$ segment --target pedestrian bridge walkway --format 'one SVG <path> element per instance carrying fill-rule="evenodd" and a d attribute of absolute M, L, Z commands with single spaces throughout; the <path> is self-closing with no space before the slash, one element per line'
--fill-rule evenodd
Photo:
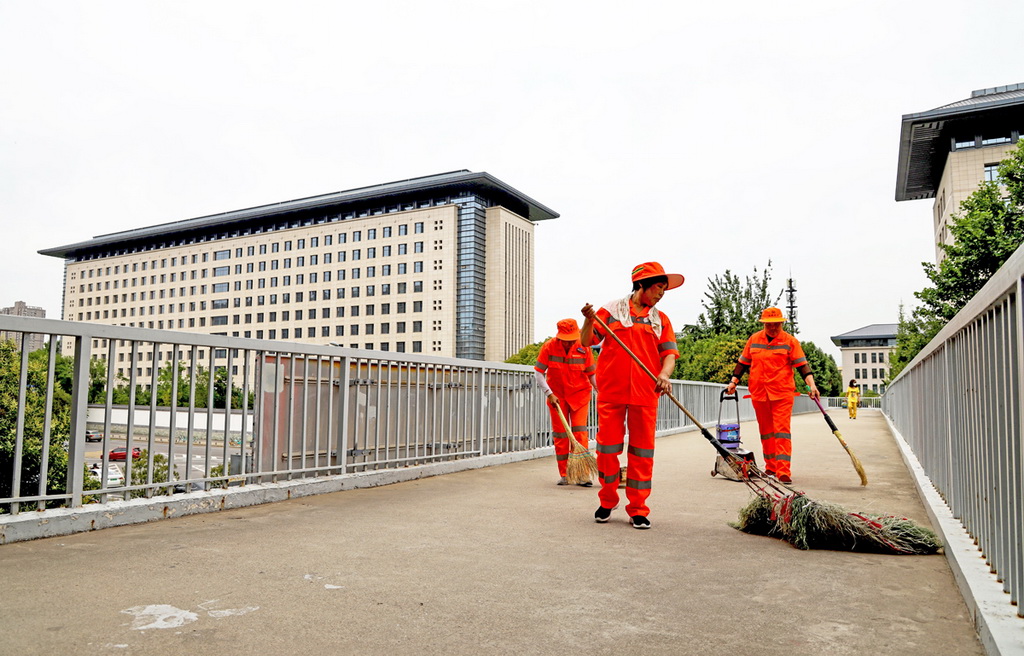
<path fill-rule="evenodd" d="M 798 550 L 779 540 L 740 533 L 728 525 L 751 497 L 745 485 L 710 476 L 715 454 L 699 433 L 691 431 L 658 438 L 649 532 L 632 529 L 620 507 L 608 524 L 595 524 L 596 488 L 558 487 L 553 456 L 374 487 L 292 499 L 283 502 L 10 544 L 0 547 L 0 613 L 5 628 L 0 653 L 9 654 L 243 654 L 720 654 L 739 655 L 984 654 L 971 616 L 944 556 L 898 556 Z M 793 425 L 795 486 L 813 498 L 868 512 L 899 514 L 928 525 L 931 521 L 895 440 L 879 410 L 862 410 L 856 422 L 835 408 L 830 413 L 866 469 L 870 485 L 862 487 L 846 453 L 817 413 L 796 416 Z M 761 463 L 756 424 L 743 423 L 740 434 Z"/>

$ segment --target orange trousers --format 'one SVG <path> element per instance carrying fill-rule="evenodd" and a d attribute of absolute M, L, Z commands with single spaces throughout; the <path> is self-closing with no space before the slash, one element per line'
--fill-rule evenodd
<path fill-rule="evenodd" d="M 629 433 L 629 445 L 627 453 L 627 477 L 625 491 L 627 500 L 626 511 L 629 516 L 639 515 L 648 516 L 649 510 L 646 501 L 651 493 L 653 470 L 657 406 L 617 404 L 601 402 L 599 397 L 597 405 L 598 415 L 597 452 L 596 456 L 600 486 L 599 495 L 600 505 L 605 508 L 614 508 L 619 502 L 618 488 L 620 471 L 619 455 L 623 451 L 627 426 Z"/>
<path fill-rule="evenodd" d="M 792 441 L 791 436 L 791 417 L 793 405 L 793 396 L 782 400 L 752 401 L 759 428 L 765 464 L 765 471 L 780 476 L 791 476 Z"/>
<path fill-rule="evenodd" d="M 555 408 L 548 404 L 548 409 L 551 416 L 553 439 L 559 476 L 566 476 L 568 456 L 571 449 L 570 441 L 560 417 Z M 576 439 L 585 449 L 589 448 L 589 439 L 587 429 L 587 423 L 589 407 L 589 402 L 579 408 L 572 410 L 565 401 L 560 399 L 559 403 Z"/>

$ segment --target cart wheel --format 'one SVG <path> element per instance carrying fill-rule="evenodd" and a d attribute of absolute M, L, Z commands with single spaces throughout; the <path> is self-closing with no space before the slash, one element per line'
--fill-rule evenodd
<path fill-rule="evenodd" d="M 713 469 L 710 473 L 711 476 L 713 477 L 717 476 L 718 471 Z"/>

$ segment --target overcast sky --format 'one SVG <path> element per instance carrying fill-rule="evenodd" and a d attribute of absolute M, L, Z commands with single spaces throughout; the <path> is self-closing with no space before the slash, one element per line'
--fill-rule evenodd
<path fill-rule="evenodd" d="M 536 340 L 554 334 L 557 320 L 626 293 L 632 266 L 653 259 L 688 279 L 659 305 L 678 327 L 697 320 L 708 279 L 730 269 L 744 277 L 771 260 L 778 290 L 790 275 L 797 281 L 800 334 L 839 358 L 828 338 L 869 324 L 896 322 L 898 307 L 926 284 L 920 262 L 933 259 L 931 200 L 894 202 L 901 116 L 969 97 L 972 90 L 1024 81 L 1024 4 L 1019 0 L 663 2 L 435 0 L 431 2 L 79 1 L 0 0 L 0 182 L 2 307 L 22 300 L 60 318 L 64 262 L 36 252 L 107 233 L 458 169 L 486 171 L 562 215 L 537 225 Z"/>

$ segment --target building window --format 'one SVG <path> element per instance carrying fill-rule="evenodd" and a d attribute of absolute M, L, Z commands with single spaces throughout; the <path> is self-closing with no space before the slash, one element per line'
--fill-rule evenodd
<path fill-rule="evenodd" d="M 986 164 L 984 167 L 984 180 L 990 182 L 999 182 L 999 177 L 998 172 L 999 164 L 997 163 L 995 164 Z"/>
<path fill-rule="evenodd" d="M 220 266 L 222 267 L 217 267 L 213 269 L 213 276 L 216 277 L 230 275 L 230 266 Z"/>
<path fill-rule="evenodd" d="M 231 253 L 229 249 L 227 250 L 222 250 L 214 252 L 214 260 L 222 260 L 231 258 Z"/>

